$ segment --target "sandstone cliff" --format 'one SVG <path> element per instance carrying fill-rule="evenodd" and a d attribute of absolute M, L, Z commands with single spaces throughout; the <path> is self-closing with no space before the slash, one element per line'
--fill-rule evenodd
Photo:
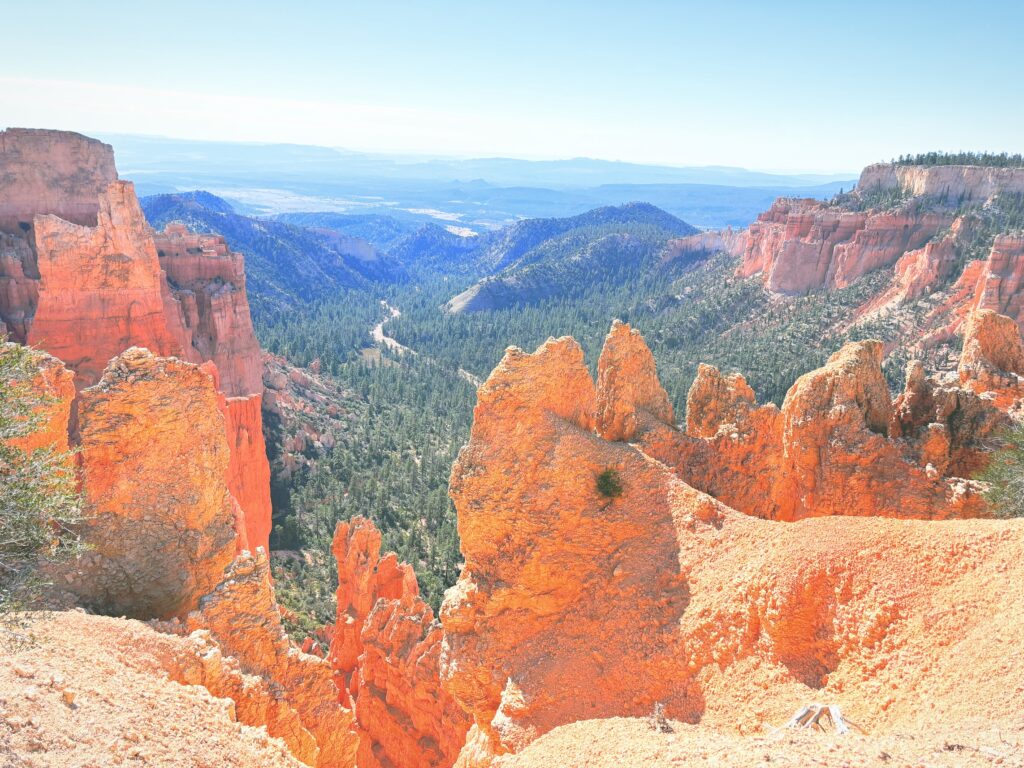
<path fill-rule="evenodd" d="M 857 187 L 862 190 L 884 190 L 899 189 L 914 196 L 945 196 L 954 200 L 983 201 L 1001 193 L 1024 193 L 1024 170 L 1017 168 L 1007 168 L 976 166 L 905 166 L 883 163 L 867 166 L 862 172 Z"/>
<path fill-rule="evenodd" d="M 0 189 L 0 235 L 0 322 L 13 340 L 33 345 L 59 358 L 74 372 L 78 390 L 96 384 L 110 360 L 132 346 L 195 363 L 210 361 L 217 365 L 231 459 L 228 476 L 230 489 L 241 510 L 237 517 L 241 545 L 267 547 L 271 520 L 268 465 L 262 427 L 262 360 L 250 317 L 241 255 L 230 251 L 221 237 L 191 234 L 174 225 L 156 236 L 146 222 L 131 183 L 118 181 L 110 147 L 73 133 L 13 129 L 0 134 L 0 172 L 6 181 Z"/>
<path fill-rule="evenodd" d="M 743 277 L 763 272 L 766 286 L 770 291 L 788 294 L 803 294 L 816 289 L 845 287 L 872 270 L 892 265 L 908 251 L 923 247 L 937 232 L 953 223 L 953 216 L 941 213 L 918 213 L 908 210 L 895 213 L 848 211 L 813 200 L 796 200 L 780 198 L 750 226 L 739 272 Z"/>
<path fill-rule="evenodd" d="M 73 223 L 95 227 L 99 197 L 117 177 L 112 147 L 74 132 L 10 128 L 0 132 L 0 178 L 3 182 L 0 198 L 0 232 L 21 234 L 30 227 L 36 214 L 52 214 Z"/>
<path fill-rule="evenodd" d="M 221 236 L 189 233 L 183 225 L 170 224 L 161 232 L 153 234 L 154 244 L 174 297 L 180 304 L 186 335 L 181 346 L 186 349 L 194 349 L 201 360 L 212 360 L 218 367 L 224 392 L 235 397 L 263 392 L 260 351 L 252 324 L 245 286 L 244 260 L 241 254 L 231 251 Z"/>
<path fill-rule="evenodd" d="M 760 274 L 768 291 L 782 295 L 802 295 L 810 292 L 847 288 L 869 273 L 881 269 L 892 276 L 886 287 L 868 298 L 856 313 L 855 323 L 881 321 L 894 325 L 898 342 L 920 354 L 952 341 L 974 309 L 989 309 L 1012 317 L 1024 328 L 1020 291 L 1024 277 L 1024 239 L 1014 229 L 1016 199 L 1024 190 L 1024 169 L 963 166 L 904 166 L 881 164 L 865 168 L 856 189 L 829 202 L 781 197 L 744 232 L 706 233 L 680 241 L 680 251 L 706 246 L 741 257 L 737 273 L 744 278 Z"/>
<path fill-rule="evenodd" d="M 183 347 L 167 328 L 161 291 L 161 273 L 153 241 L 130 182 L 115 182 L 100 196 L 97 226 L 80 226 L 51 215 L 39 215 L 34 221 L 34 236 L 39 271 L 38 302 L 26 341 L 58 357 L 76 372 L 80 387 L 95 384 L 110 359 L 131 346 L 144 347 L 161 356 L 185 357 Z"/>

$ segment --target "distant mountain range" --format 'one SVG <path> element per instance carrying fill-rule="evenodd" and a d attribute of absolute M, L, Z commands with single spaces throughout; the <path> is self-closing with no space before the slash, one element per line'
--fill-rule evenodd
<path fill-rule="evenodd" d="M 372 281 L 398 281 L 405 276 L 400 264 L 362 239 L 330 231 L 320 231 L 271 220 L 259 219 L 236 213 L 227 201 L 203 191 L 142 197 L 140 202 L 150 224 L 158 229 L 173 221 L 180 221 L 194 231 L 216 233 L 224 236 L 232 249 L 243 252 L 246 258 L 247 283 L 254 310 L 258 313 L 269 308 L 307 303 L 342 288 L 367 288 Z"/>
<path fill-rule="evenodd" d="M 229 202 L 204 191 L 142 197 L 142 206 L 151 224 L 159 228 L 172 221 L 181 221 L 193 230 L 221 234 L 236 249 L 245 253 L 249 292 L 256 312 L 299 304 L 344 289 L 374 291 L 376 286 L 405 282 L 410 276 L 449 276 L 478 281 L 449 301 L 447 309 L 454 312 L 490 310 L 568 296 L 596 282 L 619 282 L 658 267 L 668 240 L 697 232 L 697 228 L 646 202 L 595 209 L 573 217 L 522 220 L 496 231 L 470 237 L 457 235 L 434 223 L 416 224 L 381 215 L 321 213 L 282 214 L 274 218 L 259 218 L 236 213 Z"/>
<path fill-rule="evenodd" d="M 446 182 L 485 181 L 498 187 L 537 186 L 556 189 L 624 184 L 693 184 L 741 187 L 810 187 L 856 179 L 856 172 L 832 174 L 800 173 L 774 173 L 724 166 L 679 167 L 612 161 L 581 157 L 561 160 L 530 160 L 497 157 L 468 159 L 449 157 L 409 156 L 360 152 L 308 145 L 213 142 L 117 134 L 99 137 L 114 146 L 125 176 L 142 171 L 190 171 L 200 166 L 213 172 L 223 173 L 258 168 L 269 173 L 291 173 L 320 178 L 384 178 Z"/>
<path fill-rule="evenodd" d="M 102 138 L 116 146 L 123 177 L 135 181 L 141 195 L 205 189 L 230 201 L 238 213 L 266 215 L 288 212 L 328 211 L 356 215 L 376 212 L 419 224 L 430 222 L 457 232 L 484 232 L 524 218 L 568 217 L 599 207 L 643 199 L 702 228 L 747 225 L 780 194 L 823 198 L 853 186 L 856 174 L 774 174 L 727 167 L 680 168 L 579 158 L 553 161 L 534 161 L 504 158 L 465 159 L 410 157 L 364 153 L 315 146 L 208 142 L 109 134 Z"/>

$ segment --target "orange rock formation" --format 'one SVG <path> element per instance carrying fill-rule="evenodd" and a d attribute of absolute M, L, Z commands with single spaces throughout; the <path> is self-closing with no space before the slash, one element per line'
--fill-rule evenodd
<path fill-rule="evenodd" d="M 30 227 L 36 214 L 52 214 L 75 224 L 95 226 L 98 209 L 98 198 L 117 177 L 112 147 L 74 132 L 10 128 L 0 132 L 0 176 L 5 180 L 0 198 L 0 231 L 20 234 Z"/>
<path fill-rule="evenodd" d="M 630 440 L 636 435 L 642 421 L 649 418 L 674 426 L 673 408 L 657 377 L 654 359 L 639 333 L 620 321 L 615 320 L 605 342 L 598 365 L 597 414 L 597 432 L 607 440 Z"/>
<path fill-rule="evenodd" d="M 1024 396 L 1024 346 L 1017 323 L 1011 318 L 986 309 L 975 311 L 970 317 L 966 329 L 962 354 L 958 371 L 963 386 L 975 392 L 988 393 L 995 403 L 1005 409 Z"/>
<path fill-rule="evenodd" d="M 1024 521 L 961 520 L 942 522 L 839 516 L 868 512 L 856 499 L 873 498 L 894 513 L 925 511 L 928 517 L 949 517 L 957 502 L 937 492 L 926 510 L 907 488 L 891 486 L 897 500 L 881 499 L 881 476 L 914 489 L 925 472 L 904 457 L 897 442 L 884 437 L 895 412 L 878 369 L 880 349 L 872 342 L 850 345 L 794 386 L 779 417 L 756 416 L 781 423 L 784 447 L 781 459 L 802 512 L 832 515 L 788 523 L 761 519 L 733 510 L 685 483 L 686 468 L 649 455 L 646 433 L 633 444 L 605 440 L 594 430 L 603 393 L 594 391 L 579 347 L 570 339 L 550 340 L 530 356 L 512 348 L 479 391 L 471 437 L 453 469 L 451 490 L 458 512 L 465 567 L 441 610 L 445 633 L 442 672 L 445 686 L 472 715 L 474 723 L 458 766 L 490 765 L 503 752 L 520 752 L 545 732 L 570 723 L 604 717 L 648 715 L 660 703 L 670 718 L 744 733 L 781 723 L 811 700 L 835 703 L 870 733 L 910 734 L 927 721 L 931 728 L 985 726 L 993 712 L 1013 711 L 1024 675 L 1006 651 L 1024 642 L 1024 623 L 1010 618 L 1024 606 Z M 743 382 L 706 369 L 693 397 L 733 422 L 749 422 L 758 413 Z M 619 472 L 624 492 L 613 499 L 599 494 L 595 478 L 609 466 Z M 883 469 L 844 454 L 852 448 L 892 464 Z M 710 435 L 715 422 L 693 417 L 694 432 Z M 672 429 L 651 418 L 650 433 Z M 631 365 L 646 371 L 643 353 Z M 833 487 L 845 488 L 845 509 Z"/>
<path fill-rule="evenodd" d="M 238 516 L 240 541 L 252 547 L 267 547 L 271 520 L 269 469 L 262 430 L 262 361 L 249 314 L 242 255 L 229 251 L 221 237 L 189 234 L 177 225 L 156 236 L 146 222 L 130 182 L 117 181 L 111 147 L 73 133 L 12 129 L 0 134 L 0 171 L 6 180 L 0 194 L 0 330 L 55 355 L 73 370 L 78 389 L 95 384 L 111 359 L 132 346 L 144 347 L 159 356 L 172 356 L 192 362 L 214 361 L 227 399 L 224 407 L 232 459 L 228 483 L 243 512 Z"/>
<path fill-rule="evenodd" d="M 75 371 L 81 387 L 95 383 L 110 359 L 131 346 L 144 347 L 161 356 L 183 357 L 183 348 L 166 327 L 161 289 L 161 274 L 152 238 L 130 182 L 114 182 L 101 196 L 96 227 L 76 225 L 52 215 L 39 216 L 33 221 L 39 273 L 38 302 L 26 341 L 58 357 Z"/>
<path fill-rule="evenodd" d="M 326 660 L 302 652 L 289 641 L 284 631 L 274 596 L 266 554 L 258 549 L 255 555 L 243 553 L 231 565 L 220 584 L 200 601 L 198 608 L 187 616 L 182 631 L 208 633 L 223 655 L 236 660 L 242 673 L 266 680 L 276 693 L 274 704 L 280 711 L 272 718 L 264 717 L 271 735 L 283 737 L 297 758 L 317 768 L 344 768 L 354 765 L 359 738 L 355 731 L 353 712 L 339 703 L 330 665 Z"/>
<path fill-rule="evenodd" d="M 361 768 L 446 768 L 452 765 L 463 745 L 469 725 L 468 717 L 440 685 L 441 628 L 429 606 L 421 599 L 413 568 L 398 561 L 394 554 L 380 555 L 381 535 L 369 520 L 357 518 L 337 525 L 332 549 L 338 565 L 339 579 L 337 616 L 329 655 L 342 701 L 352 701 L 357 716 L 360 741 L 357 765 Z"/>
<path fill-rule="evenodd" d="M 104 612 L 145 618 L 174 616 L 194 608 L 200 597 L 216 587 L 235 551 L 235 502 L 225 484 L 230 455 L 213 379 L 197 366 L 171 358 L 157 358 L 146 350 L 131 348 L 112 361 L 97 384 L 80 392 L 79 427 L 85 511 L 89 515 L 82 536 L 91 547 L 66 576 L 64 586 L 84 604 Z"/>
<path fill-rule="evenodd" d="M 856 212 L 831 207 L 818 201 L 780 198 L 750 226 L 740 271 L 743 277 L 763 272 L 768 290 L 781 293 L 800 294 L 822 288 L 843 288 L 874 269 L 895 264 L 906 252 L 923 247 L 941 228 L 951 225 L 954 217 L 941 214 L 904 212 L 900 213 Z"/>

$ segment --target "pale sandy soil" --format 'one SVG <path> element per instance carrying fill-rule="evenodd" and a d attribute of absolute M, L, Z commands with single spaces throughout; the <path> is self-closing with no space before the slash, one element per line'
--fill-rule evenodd
<path fill-rule="evenodd" d="M 1024 731 L 958 731 L 938 723 L 935 733 L 864 735 L 855 733 L 842 735 L 786 730 L 763 736 L 726 735 L 705 727 L 671 723 L 674 733 L 658 733 L 646 719 L 612 718 L 579 722 L 554 729 L 516 755 L 503 757 L 496 764 L 502 768 L 603 768 L 721 766 L 740 768 L 760 768 L 825 766 L 829 768 L 895 767 L 969 768 L 973 766 L 1024 766 Z"/>
<path fill-rule="evenodd" d="M 280 740 L 270 738 L 264 729 L 245 726 L 235 721 L 233 701 L 213 698 L 205 688 L 174 683 L 165 672 L 169 660 L 182 651 L 186 639 L 160 634 L 138 621 L 92 616 L 75 611 L 55 613 L 34 622 L 35 646 L 21 650 L 0 649 L 0 768 L 145 766 L 299 768 L 303 765 L 290 756 Z"/>

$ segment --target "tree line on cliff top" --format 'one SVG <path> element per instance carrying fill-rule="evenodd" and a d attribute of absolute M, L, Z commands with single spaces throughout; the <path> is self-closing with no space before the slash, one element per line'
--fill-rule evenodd
<path fill-rule="evenodd" d="M 962 165 L 990 167 L 1024 168 L 1024 155 L 1019 153 L 1011 154 L 1004 152 L 1000 153 L 980 152 L 949 152 L 933 151 L 924 153 L 902 155 L 891 161 L 893 165 L 910 166 L 939 166 Z"/>

